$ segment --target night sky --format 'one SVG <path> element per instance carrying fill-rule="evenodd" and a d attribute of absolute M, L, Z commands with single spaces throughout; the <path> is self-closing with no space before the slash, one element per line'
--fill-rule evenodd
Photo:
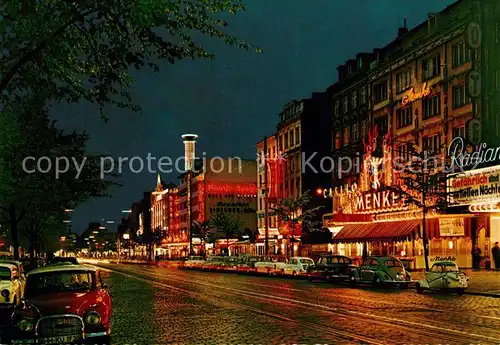
<path fill-rule="evenodd" d="M 87 131 L 91 137 L 88 148 L 90 152 L 122 157 L 140 156 L 145 160 L 149 152 L 154 157 L 168 156 L 174 159 L 183 153 L 181 134 L 194 132 L 200 135 L 196 153 L 207 152 L 207 156 L 238 156 L 254 160 L 256 144 L 263 136 L 273 134 L 280 109 L 290 100 L 308 98 L 313 91 L 322 91 L 337 80 L 336 67 L 360 52 L 369 51 L 385 45 L 395 38 L 405 16 L 410 29 L 424 21 L 429 12 L 438 12 L 455 1 L 449 0 L 314 0 L 246 0 L 246 11 L 230 18 L 230 24 L 227 32 L 264 49 L 262 54 L 231 47 L 206 38 L 204 46 L 218 56 L 215 60 L 177 62 L 173 65 L 164 62 L 158 74 L 147 69 L 134 73 L 137 83 L 131 91 L 133 98 L 143 109 L 141 114 L 111 108 L 106 111 L 111 120 L 105 124 L 96 108 L 88 104 L 60 105 L 54 107 L 53 114 L 63 128 Z M 122 216 L 121 209 L 128 209 L 133 201 L 141 199 L 143 192 L 156 186 L 156 176 L 145 171 L 139 174 L 132 173 L 126 164 L 120 182 L 125 186 L 111 190 L 112 197 L 91 200 L 77 208 L 72 215 L 73 231 L 82 232 L 90 221 L 109 220 L 119 221 Z M 163 175 L 165 182 L 177 182 L 177 173 Z M 117 229 L 114 224 L 109 230 Z"/>

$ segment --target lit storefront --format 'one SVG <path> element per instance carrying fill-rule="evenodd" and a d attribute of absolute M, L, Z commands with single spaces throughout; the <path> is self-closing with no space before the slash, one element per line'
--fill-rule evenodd
<path fill-rule="evenodd" d="M 407 203 L 400 197 L 399 189 L 418 197 L 418 192 L 410 190 L 397 180 L 397 175 L 392 170 L 392 148 L 389 138 L 383 140 L 381 157 L 374 156 L 377 134 L 372 132 L 366 145 L 362 168 L 358 182 L 348 186 L 333 189 L 330 196 L 334 199 L 334 214 L 324 220 L 324 226 L 332 232 L 334 242 L 332 252 L 356 258 L 372 255 L 390 255 L 398 257 L 412 268 L 421 269 L 425 268 L 423 237 L 423 214 L 420 208 L 415 205 Z M 471 267 L 472 260 L 471 255 L 474 232 L 479 227 L 484 228 L 483 235 L 488 236 L 488 226 L 483 222 L 482 218 L 470 213 L 445 215 L 429 210 L 426 215 L 425 229 L 429 244 L 429 263 L 444 259 L 455 261 L 461 267 Z"/>
<path fill-rule="evenodd" d="M 495 242 L 500 241 L 500 165 L 478 169 L 476 169 L 453 175 L 449 180 L 448 185 L 450 209 L 456 212 L 467 212 L 478 220 L 475 225 L 471 238 L 481 251 L 483 256 L 491 257 L 491 249 Z M 490 260 L 492 267 L 495 261 Z"/>

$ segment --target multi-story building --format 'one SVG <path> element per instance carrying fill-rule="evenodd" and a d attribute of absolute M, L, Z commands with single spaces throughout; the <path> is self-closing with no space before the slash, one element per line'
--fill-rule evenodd
<path fill-rule="evenodd" d="M 320 220 L 322 214 L 330 211 L 331 205 L 314 192 L 318 189 L 323 188 L 331 183 L 331 166 L 323 158 L 329 158 L 331 137 L 329 110 L 330 106 L 328 93 L 313 93 L 310 99 L 290 101 L 280 112 L 275 134 L 267 139 L 267 153 L 264 152 L 264 141 L 257 143 L 257 156 L 266 158 L 268 169 L 268 207 L 272 209 L 278 199 L 287 198 L 297 198 L 306 193 L 312 198 L 308 208 L 323 207 L 319 212 L 316 219 Z M 290 242 L 295 241 L 294 253 L 297 253 L 298 245 L 302 236 L 302 229 L 295 229 L 291 231 L 285 223 L 281 221 L 270 211 L 268 215 L 269 236 L 271 236 L 270 253 L 287 253 L 290 249 Z M 264 216 L 266 204 L 264 195 L 265 185 L 263 166 L 257 171 L 260 187 L 258 216 L 259 220 L 259 237 L 263 239 L 265 228 L 265 220 Z M 262 253 L 264 247 L 260 246 L 257 252 Z M 280 234 L 275 234 L 277 229 Z"/>
<path fill-rule="evenodd" d="M 334 232 L 335 250 L 340 253 L 359 257 L 371 254 L 391 254 L 407 260 L 418 267 L 424 267 L 424 228 L 429 242 L 429 256 L 434 257 L 450 257 L 461 266 L 470 267 L 472 246 L 478 244 L 483 252 L 489 252 L 489 227 L 483 215 L 455 212 L 451 214 L 428 212 L 424 227 L 422 210 L 418 206 L 403 203 L 394 188 L 410 188 L 401 183 L 402 172 L 396 171 L 394 161 L 405 162 L 409 160 L 414 150 L 443 160 L 448 152 L 448 147 L 454 138 L 460 137 L 474 146 L 471 136 L 474 120 L 481 117 L 481 103 L 470 84 L 471 74 L 484 60 L 479 49 L 470 44 L 470 30 L 476 9 L 473 1 L 460 0 L 437 14 L 429 14 L 428 20 L 411 30 L 400 28 L 396 39 L 385 47 L 365 55 L 370 66 L 357 72 L 353 62 L 339 68 L 339 79 L 333 99 L 333 111 L 334 155 L 360 156 L 360 164 L 341 176 L 334 174 L 333 186 L 344 186 L 333 191 L 334 215 L 325 218 L 325 224 Z M 355 107 L 361 105 L 360 96 L 354 96 L 353 85 L 359 85 L 357 92 L 367 95 L 365 111 L 356 112 Z M 419 191 L 408 191 L 414 194 Z"/>
<path fill-rule="evenodd" d="M 233 158 L 211 158 L 203 162 L 204 168 L 196 169 L 191 176 L 191 187 L 190 191 L 191 207 L 191 218 L 194 223 L 202 223 L 211 219 L 215 213 L 229 213 L 241 221 L 241 230 L 248 229 L 254 230 L 258 227 L 255 215 L 257 206 L 256 162 L 252 160 L 245 160 L 235 157 Z M 190 244 L 188 222 L 188 174 L 183 174 L 178 185 L 169 189 L 166 195 L 168 199 L 168 234 L 167 239 L 162 245 L 170 256 L 184 256 L 188 254 Z M 205 244 L 206 250 L 211 251 L 219 251 L 227 247 L 226 239 L 220 239 L 214 244 Z M 192 238 L 194 252 L 200 252 L 200 246 L 201 240 L 197 238 Z"/>

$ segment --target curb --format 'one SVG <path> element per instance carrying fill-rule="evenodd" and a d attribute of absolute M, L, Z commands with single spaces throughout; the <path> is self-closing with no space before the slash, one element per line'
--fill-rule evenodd
<path fill-rule="evenodd" d="M 465 291 L 464 294 L 469 295 L 480 296 L 485 297 L 496 298 L 500 298 L 500 294 L 496 293 L 483 292 Z"/>

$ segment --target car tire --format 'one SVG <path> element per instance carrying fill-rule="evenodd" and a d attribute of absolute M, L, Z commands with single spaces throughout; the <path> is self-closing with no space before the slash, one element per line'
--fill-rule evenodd
<path fill-rule="evenodd" d="M 298 272 L 294 271 L 293 270 L 292 275 L 294 278 L 297 277 L 297 273 Z"/>
<path fill-rule="evenodd" d="M 416 290 L 418 294 L 422 294 L 424 293 L 424 289 L 422 288 L 420 284 L 417 284 L 416 286 Z"/>
<path fill-rule="evenodd" d="M 357 283 L 356 278 L 354 273 L 350 273 L 349 279 L 349 283 L 353 286 L 355 286 Z"/>
<path fill-rule="evenodd" d="M 465 289 L 461 288 L 457 290 L 457 294 L 460 296 L 464 294 L 465 293 Z"/>
<path fill-rule="evenodd" d="M 380 277 L 381 276 L 375 275 L 373 278 L 372 285 L 376 287 L 380 287 L 382 285 L 382 281 Z"/>

